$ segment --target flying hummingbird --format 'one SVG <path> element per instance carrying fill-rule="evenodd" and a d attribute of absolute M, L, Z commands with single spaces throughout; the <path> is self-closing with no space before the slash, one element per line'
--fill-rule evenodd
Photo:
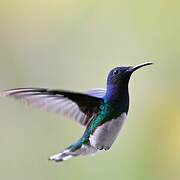
<path fill-rule="evenodd" d="M 107 80 L 107 89 L 103 89 L 99 88 L 90 90 L 84 93 L 70 92 L 72 91 L 57 90 L 41 88 L 18 88 L 1 91 L 0 94 L 3 96 L 8 96 L 13 97 L 16 99 L 21 99 L 30 104 L 36 105 L 38 107 L 64 114 L 64 115 L 68 115 L 73 118 L 79 123 L 85 127 L 85 131 L 81 138 L 74 143 L 69 146 L 62 152 L 52 156 L 48 159 L 58 162 L 66 160 L 74 156 L 91 154 L 95 154 L 100 150 L 109 150 L 117 137 L 123 125 L 127 115 L 129 107 L 129 97 L 128 86 L 129 80 L 133 72 L 142 67 L 153 64 L 152 62 L 147 62 L 136 66 L 120 67 L 115 68 L 110 71 Z"/>

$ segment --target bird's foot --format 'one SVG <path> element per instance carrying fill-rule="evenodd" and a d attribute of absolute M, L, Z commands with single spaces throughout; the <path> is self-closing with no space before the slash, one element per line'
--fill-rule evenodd
<path fill-rule="evenodd" d="M 99 150 L 103 150 L 104 149 L 106 151 L 110 149 L 110 147 L 108 146 L 98 145 L 97 148 Z"/>
<path fill-rule="evenodd" d="M 107 151 L 111 148 L 109 147 L 105 147 L 104 150 Z"/>
<path fill-rule="evenodd" d="M 103 150 L 103 146 L 100 145 L 96 148 L 99 150 Z"/>

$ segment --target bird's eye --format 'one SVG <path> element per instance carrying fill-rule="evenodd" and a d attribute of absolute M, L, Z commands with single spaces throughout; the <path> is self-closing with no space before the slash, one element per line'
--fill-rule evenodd
<path fill-rule="evenodd" d="M 116 75 L 120 72 L 118 70 L 114 70 L 113 73 L 113 75 Z"/>

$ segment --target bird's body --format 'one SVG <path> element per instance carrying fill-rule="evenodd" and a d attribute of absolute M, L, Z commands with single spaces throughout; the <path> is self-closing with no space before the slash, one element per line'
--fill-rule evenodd
<path fill-rule="evenodd" d="M 36 106 L 62 113 L 74 118 L 78 122 L 82 125 L 86 127 L 84 133 L 80 139 L 68 147 L 62 152 L 58 154 L 54 155 L 49 158 L 50 160 L 59 161 L 67 160 L 73 156 L 92 154 L 94 154 L 100 150 L 107 150 L 111 147 L 118 135 L 126 118 L 128 112 L 129 106 L 129 100 L 128 85 L 131 74 L 137 69 L 143 66 L 148 65 L 153 63 L 145 63 L 137 66 L 121 67 L 115 68 L 109 73 L 107 83 L 107 90 L 103 89 L 93 89 L 84 93 L 78 93 L 59 90 L 52 90 L 41 88 L 20 88 L 1 91 L 1 95 L 8 96 L 12 96 L 16 99 L 22 99 L 31 104 L 35 104 Z"/>
<path fill-rule="evenodd" d="M 106 122 L 102 125 L 98 127 L 92 135 L 90 135 L 89 141 L 90 139 L 90 144 L 94 147 L 95 147 L 100 150 L 104 149 L 105 150 L 109 150 L 112 145 L 117 137 L 125 121 L 126 117 L 126 113 L 124 112 L 118 117 L 110 120 Z"/>

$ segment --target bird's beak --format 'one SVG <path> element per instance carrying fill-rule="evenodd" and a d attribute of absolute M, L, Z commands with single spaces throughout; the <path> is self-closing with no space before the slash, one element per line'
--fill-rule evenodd
<path fill-rule="evenodd" d="M 131 73 L 142 67 L 149 65 L 154 64 L 153 62 L 145 62 L 147 63 L 143 63 L 136 66 L 134 66 L 128 67 L 130 68 L 126 71 Z"/>

